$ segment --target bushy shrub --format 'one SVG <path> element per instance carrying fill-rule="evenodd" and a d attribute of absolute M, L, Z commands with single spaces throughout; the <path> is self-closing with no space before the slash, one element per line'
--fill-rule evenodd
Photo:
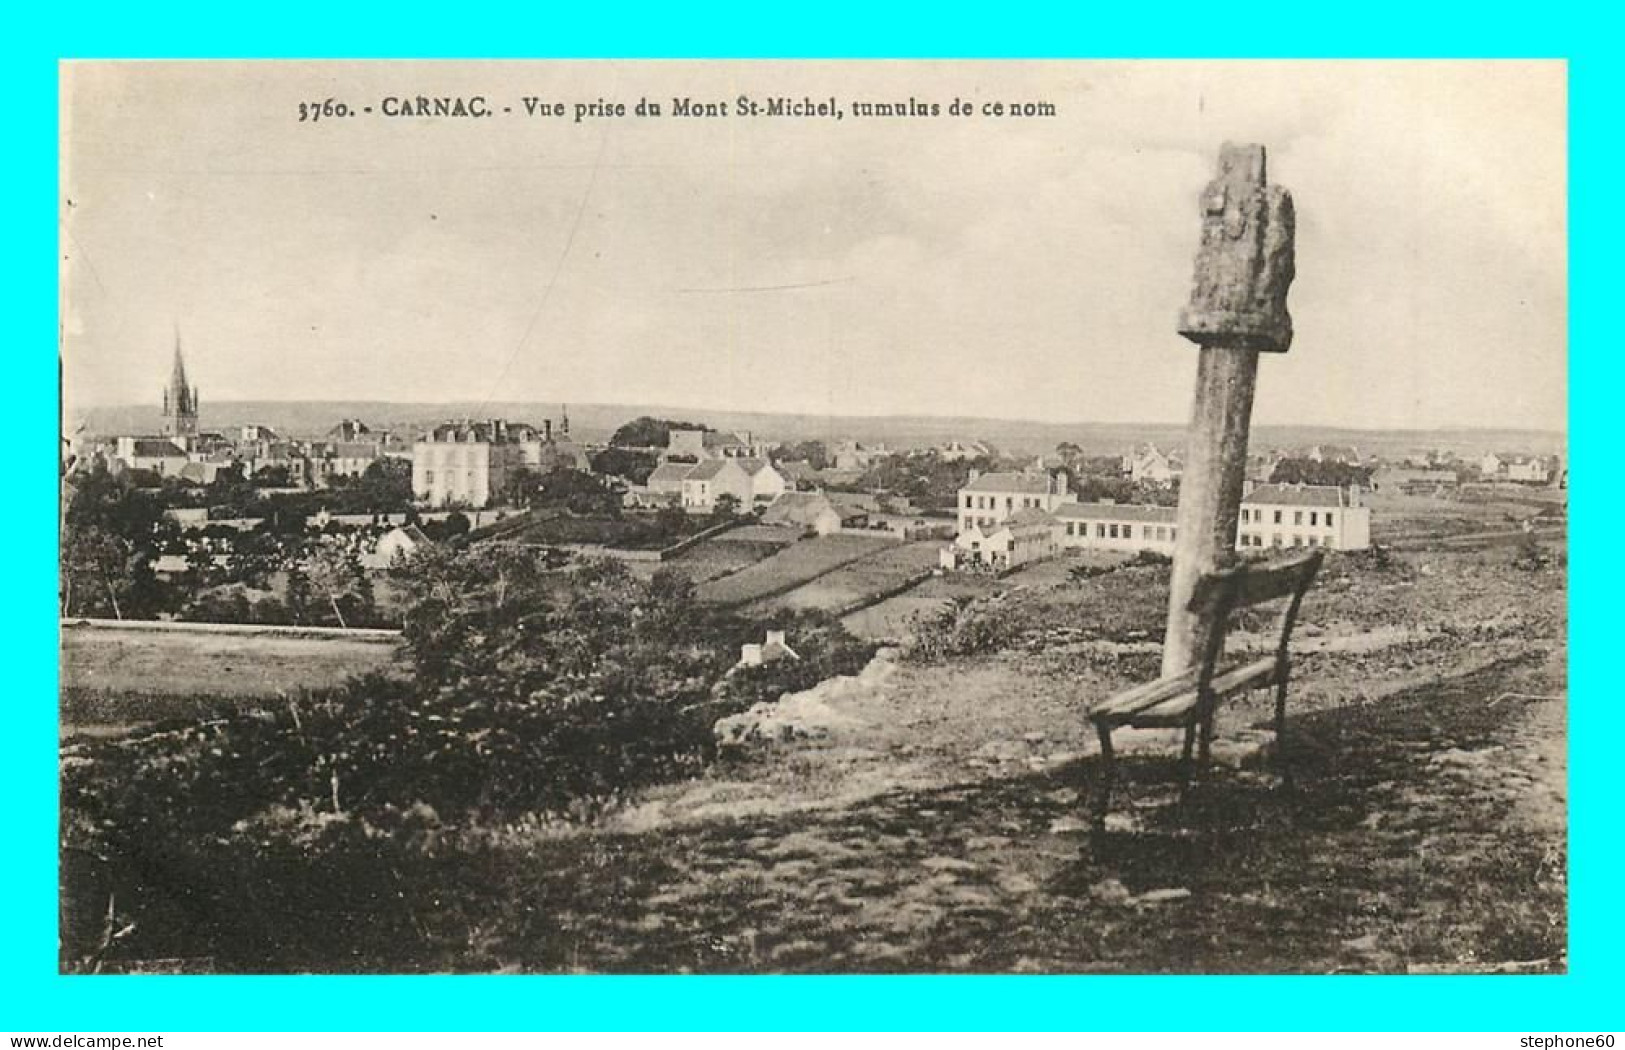
<path fill-rule="evenodd" d="M 910 659 L 925 662 L 953 657 L 993 653 L 1013 646 L 1035 624 L 1034 611 L 1019 597 L 1002 595 L 984 598 L 956 600 L 951 607 L 916 617 L 913 622 L 910 643 L 904 653 Z"/>
<path fill-rule="evenodd" d="M 600 811 L 641 786 L 698 772 L 713 753 L 712 723 L 755 702 L 860 669 L 873 650 L 818 613 L 787 615 L 781 624 L 801 658 L 729 674 L 745 641 L 761 641 L 760 626 L 696 603 L 689 580 L 672 572 L 637 581 L 618 561 L 591 562 L 566 574 L 549 573 L 537 555 L 501 548 L 430 552 L 411 560 L 399 581 L 411 598 L 404 643 L 418 674 L 410 681 L 373 675 L 253 713 L 158 726 L 136 737 L 75 744 L 61 767 L 64 857 L 64 894 L 83 903 L 64 913 L 64 965 L 90 969 L 105 956 L 106 898 L 137 917 L 142 953 L 180 955 L 185 944 L 252 945 L 295 968 L 325 941 L 377 940 L 369 915 L 391 936 L 420 937 L 423 920 L 400 907 L 401 888 L 439 848 L 441 819 L 458 826 L 539 814 L 574 819 Z"/>

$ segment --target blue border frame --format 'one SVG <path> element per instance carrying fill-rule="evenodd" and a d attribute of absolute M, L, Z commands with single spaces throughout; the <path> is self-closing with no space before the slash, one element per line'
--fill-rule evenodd
<path fill-rule="evenodd" d="M 1154 1026 L 1195 1029 L 1604 1029 L 1616 1025 L 1622 897 L 1611 885 L 1621 851 L 1616 841 L 1605 632 L 1621 573 L 1608 554 L 1610 497 L 1599 489 L 1622 367 L 1604 348 L 1608 268 L 1618 255 L 1621 209 L 1608 190 L 1617 166 L 1618 40 L 1615 23 L 1550 3 L 1537 10 L 1480 4 L 1458 12 L 1387 3 L 1345 9 L 1185 2 L 1066 13 L 995 7 L 975 16 L 943 7 L 877 11 L 842 2 L 811 7 L 596 7 L 561 11 L 388 7 L 373 13 L 325 5 L 240 10 L 234 25 L 217 8 L 72 5 L 71 14 L 8 15 L 15 36 L 2 45 L 9 162 L 4 174 L 15 219 L 5 292 L 11 324 L 12 417 L 30 452 L 10 466 L 18 503 L 4 619 L 14 683 L 0 772 L 12 819 L 0 868 L 4 962 L 0 964 L 0 1029 L 36 1031 L 693 1029 L 1055 1029 Z M 56 281 L 45 254 L 56 247 L 56 62 L 63 57 L 216 57 L 1547 57 L 1570 59 L 1571 459 L 1573 469 L 1571 573 L 1571 973 L 1562 977 L 554 977 L 318 977 L 64 978 L 55 974 L 56 723 L 55 518 L 57 373 L 46 348 L 56 341 Z"/>

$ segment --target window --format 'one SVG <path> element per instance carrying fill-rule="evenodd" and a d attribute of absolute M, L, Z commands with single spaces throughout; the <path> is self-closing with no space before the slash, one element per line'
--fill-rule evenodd
<path fill-rule="evenodd" d="M 1106 525 L 1103 523 L 1097 523 L 1096 527 L 1097 533 L 1096 531 L 1097 538 L 1106 538 Z"/>
<path fill-rule="evenodd" d="M 1283 513 L 1279 510 L 1275 510 L 1273 516 L 1273 524 L 1281 524 L 1283 519 Z"/>
<path fill-rule="evenodd" d="M 1006 510 L 1013 509 L 1014 505 L 1014 501 L 1012 497 L 1007 496 L 1005 502 L 1006 506 Z"/>
<path fill-rule="evenodd" d="M 1325 517 L 1325 524 L 1328 528 L 1332 527 L 1334 523 L 1333 518 L 1333 514 L 1330 512 L 1326 512 Z"/>
<path fill-rule="evenodd" d="M 1076 536 L 1076 530 L 1075 523 L 1071 522 L 1068 522 L 1066 528 L 1066 534 L 1069 536 Z"/>
<path fill-rule="evenodd" d="M 1293 524 L 1300 527 L 1303 523 L 1303 511 L 1295 511 Z"/>
<path fill-rule="evenodd" d="M 1309 522 L 1311 526 L 1316 526 L 1319 524 L 1318 519 L 1318 512 L 1312 511 L 1310 513 L 1310 520 Z"/>
<path fill-rule="evenodd" d="M 1282 539 L 1281 535 L 1277 533 L 1272 535 L 1272 541 L 1271 545 L 1276 548 L 1282 547 Z"/>
<path fill-rule="evenodd" d="M 434 482 L 434 472 L 428 469 L 425 473 L 425 483 L 432 486 Z"/>
<path fill-rule="evenodd" d="M 969 495 L 966 495 L 964 505 L 966 509 L 971 509 L 973 504 L 973 497 Z"/>

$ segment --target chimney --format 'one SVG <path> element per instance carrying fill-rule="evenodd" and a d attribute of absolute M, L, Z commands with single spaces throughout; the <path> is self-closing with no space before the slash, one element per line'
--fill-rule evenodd
<path fill-rule="evenodd" d="M 768 630 L 766 634 L 765 644 L 769 646 L 773 645 L 786 646 L 786 632 L 782 630 Z"/>
<path fill-rule="evenodd" d="M 968 481 L 972 482 L 976 481 L 981 475 L 981 470 L 978 468 L 972 468 L 969 470 Z"/>

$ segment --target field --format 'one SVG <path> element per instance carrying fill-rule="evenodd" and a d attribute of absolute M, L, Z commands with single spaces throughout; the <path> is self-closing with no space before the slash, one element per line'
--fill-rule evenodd
<path fill-rule="evenodd" d="M 745 612 L 765 611 L 769 608 L 814 609 L 838 611 L 902 585 L 937 566 L 941 540 L 894 545 L 828 572 L 780 596 L 747 606 Z"/>
<path fill-rule="evenodd" d="M 906 591 L 843 617 L 845 627 L 858 636 L 878 640 L 899 641 L 907 639 L 918 618 L 931 616 L 951 606 L 955 601 L 982 598 L 1020 588 L 1055 585 L 1068 579 L 1072 570 L 1081 566 L 1106 567 L 1122 564 L 1129 556 L 1118 552 L 1079 551 L 1067 553 L 1061 557 L 1025 566 L 1006 576 L 998 578 L 961 574 L 935 576 Z"/>
<path fill-rule="evenodd" d="M 241 709 L 246 703 L 337 684 L 352 675 L 394 666 L 396 640 L 367 635 L 350 638 L 292 632 L 219 632 L 63 625 L 62 633 L 60 717 L 64 732 L 104 732 L 129 725 L 179 718 L 209 717 L 225 709 Z"/>
<path fill-rule="evenodd" d="M 1555 514 L 1562 506 L 1555 503 L 1549 493 L 1534 489 L 1527 497 L 1513 493 L 1482 499 L 1450 499 L 1392 494 L 1372 494 L 1368 499 L 1372 512 L 1372 538 L 1375 543 L 1427 548 L 1445 539 L 1520 533 L 1523 520 L 1533 518 L 1539 525 L 1559 525 L 1566 519 Z"/>
<path fill-rule="evenodd" d="M 797 539 L 791 530 L 762 526 L 743 526 L 702 541 L 668 561 L 649 567 L 649 571 L 659 568 L 669 568 L 682 572 L 697 584 L 702 584 L 737 571 L 772 556 Z"/>
<path fill-rule="evenodd" d="M 766 559 L 701 586 L 698 594 L 702 601 L 725 605 L 736 605 L 784 593 L 850 562 L 895 545 L 895 540 L 836 534 L 801 540 Z"/>
<path fill-rule="evenodd" d="M 1122 737 L 1124 774 L 1105 837 L 1091 838 L 1084 819 L 1098 750 L 1084 715 L 1089 702 L 1156 674 L 1169 578 L 1167 565 L 1127 564 L 1084 579 L 1071 575 L 1080 558 L 1059 559 L 998 579 L 937 577 L 848 619 L 872 637 L 908 639 L 908 614 L 970 600 L 990 628 L 963 651 L 888 651 L 860 678 L 844 679 L 819 693 L 815 731 L 720 759 L 699 776 L 635 792 L 590 819 L 445 826 L 433 848 L 403 864 L 394 898 L 358 901 L 347 920 L 365 950 L 337 942 L 305 968 L 397 972 L 660 972 L 1563 973 L 1567 968 L 1567 577 L 1562 535 L 1540 534 L 1540 560 L 1499 544 L 1506 507 L 1413 499 L 1391 507 L 1393 526 L 1420 549 L 1331 555 L 1305 602 L 1296 635 L 1286 748 L 1275 749 L 1268 696 L 1245 696 L 1219 710 L 1214 766 L 1181 793 L 1168 749 L 1153 737 Z M 178 696 L 223 682 L 253 697 L 347 673 L 388 646 L 348 654 L 299 638 L 277 657 L 234 638 L 223 648 L 187 638 L 164 654 L 120 650 L 115 633 L 67 631 L 64 652 L 80 690 L 133 674 Z M 798 541 L 701 586 L 706 601 L 829 606 L 904 578 L 938 546 L 838 536 Z M 279 944 L 280 928 L 258 945 L 201 942 L 155 954 L 206 957 L 220 970 L 250 970 Z M 1244 621 L 1230 639 L 1233 652 L 1263 645 L 1263 622 Z M 696 547 L 694 565 L 720 564 L 721 538 Z M 769 539 L 742 529 L 733 542 L 760 557 Z M 374 927 L 408 932 L 368 939 Z"/>

